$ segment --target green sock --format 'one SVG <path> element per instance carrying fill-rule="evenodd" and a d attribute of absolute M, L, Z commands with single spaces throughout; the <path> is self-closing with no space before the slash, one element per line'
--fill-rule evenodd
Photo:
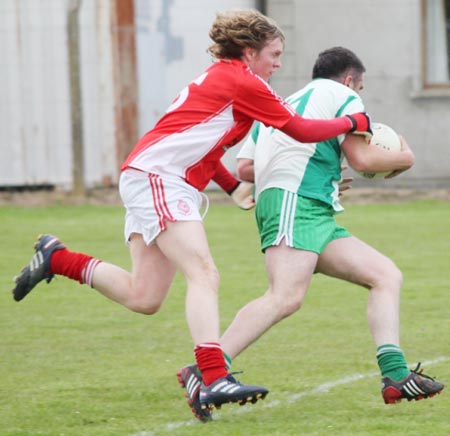
<path fill-rule="evenodd" d="M 223 356 L 224 358 L 227 371 L 229 371 L 231 368 L 232 363 L 232 359 L 222 350 Z"/>
<path fill-rule="evenodd" d="M 377 348 L 377 353 L 376 355 L 381 373 L 383 377 L 386 376 L 390 378 L 395 381 L 399 381 L 403 379 L 408 376 L 410 372 L 407 366 L 404 354 L 400 347 L 392 344 L 385 344 Z"/>

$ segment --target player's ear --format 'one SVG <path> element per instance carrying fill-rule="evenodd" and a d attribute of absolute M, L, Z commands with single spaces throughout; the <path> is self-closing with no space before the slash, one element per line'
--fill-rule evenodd
<path fill-rule="evenodd" d="M 343 84 L 348 87 L 352 88 L 353 78 L 353 76 L 349 74 L 345 76 Z"/>
<path fill-rule="evenodd" d="M 254 58 L 256 51 L 254 48 L 249 47 L 245 47 L 242 52 L 242 56 L 241 60 L 245 63 L 247 64 Z"/>

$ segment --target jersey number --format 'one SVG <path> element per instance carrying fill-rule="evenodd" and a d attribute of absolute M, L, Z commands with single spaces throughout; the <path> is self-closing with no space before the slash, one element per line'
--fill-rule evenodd
<path fill-rule="evenodd" d="M 189 94 L 189 87 L 193 84 L 197 85 L 198 87 L 204 81 L 208 74 L 208 72 L 205 72 L 198 77 L 181 91 L 174 101 L 169 107 L 166 112 L 167 113 L 168 113 L 175 110 L 181 106 L 187 99 Z"/>

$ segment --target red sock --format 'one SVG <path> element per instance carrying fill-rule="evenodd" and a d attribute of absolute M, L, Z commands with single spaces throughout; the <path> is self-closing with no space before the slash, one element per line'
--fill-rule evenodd
<path fill-rule="evenodd" d="M 219 343 L 211 342 L 205 342 L 197 345 L 194 350 L 198 367 L 202 374 L 203 382 L 207 386 L 220 378 L 226 377 L 228 373 L 226 368 L 222 350 Z"/>
<path fill-rule="evenodd" d="M 51 256 L 50 267 L 52 273 L 61 275 L 78 281 L 82 284 L 85 283 L 92 287 L 92 275 L 95 268 L 101 261 L 97 259 L 95 259 L 91 256 L 81 253 L 72 252 L 65 248 L 64 249 L 55 251 Z"/>

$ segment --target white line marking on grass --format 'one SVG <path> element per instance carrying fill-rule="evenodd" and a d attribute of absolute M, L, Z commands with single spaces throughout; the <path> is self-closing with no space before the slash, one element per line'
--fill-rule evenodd
<path fill-rule="evenodd" d="M 339 379 L 321 384 L 314 388 L 308 391 L 300 392 L 287 395 L 284 399 L 280 399 L 265 401 L 262 405 L 256 406 L 256 408 L 249 407 L 249 405 L 238 408 L 233 411 L 234 414 L 241 414 L 255 412 L 262 408 L 267 409 L 285 405 L 287 403 L 292 404 L 306 397 L 319 394 L 326 394 L 333 388 L 351 383 L 363 379 L 380 376 L 380 372 L 372 372 L 374 373 L 359 374 L 359 373 L 343 377 Z M 194 419 L 187 421 L 173 422 L 161 427 L 160 429 L 155 429 L 131 434 L 127 436 L 154 436 L 162 433 L 171 432 L 179 428 L 195 425 L 209 425 L 207 424 L 201 424 Z M 421 362 L 424 367 L 429 366 L 450 360 L 450 358 L 442 356 L 432 360 Z M 220 416 L 220 412 L 216 411 L 213 413 L 218 419 Z"/>
<path fill-rule="evenodd" d="M 287 403 L 292 404 L 306 397 L 314 395 L 328 393 L 333 388 L 351 383 L 362 379 L 376 377 L 380 377 L 380 372 L 372 372 L 374 373 L 359 374 L 359 373 L 343 377 L 337 380 L 324 383 L 310 390 L 296 393 L 288 395 L 285 400 L 275 400 L 263 403 L 259 408 L 273 408 Z M 421 362 L 424 367 L 450 360 L 448 357 L 440 357 L 433 360 Z M 252 412 L 255 409 L 247 408 L 242 408 L 234 411 L 235 414 Z"/>

